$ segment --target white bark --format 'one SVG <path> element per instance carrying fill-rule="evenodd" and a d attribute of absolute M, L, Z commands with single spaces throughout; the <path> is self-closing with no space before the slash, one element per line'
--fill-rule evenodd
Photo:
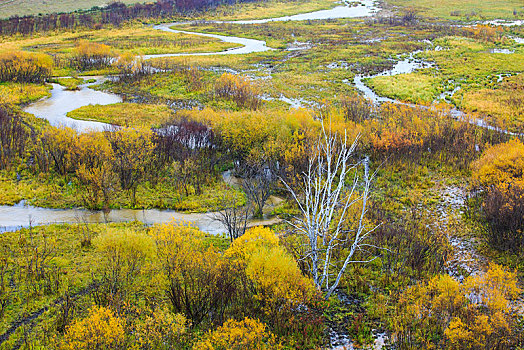
<path fill-rule="evenodd" d="M 307 172 L 303 174 L 303 187 L 299 190 L 294 190 L 288 184 L 284 183 L 299 207 L 302 214 L 289 223 L 295 228 L 297 233 L 305 236 L 307 244 L 306 251 L 303 257 L 308 263 L 311 275 L 317 287 L 326 292 L 327 299 L 337 287 L 349 263 L 367 261 L 353 261 L 352 259 L 356 252 L 365 250 L 366 246 L 363 242 L 374 229 L 366 231 L 364 221 L 370 190 L 371 178 L 369 172 L 369 158 L 356 162 L 352 160 L 358 139 L 348 146 L 346 135 L 343 139 L 326 130 L 322 123 L 322 133 L 315 147 L 315 155 L 311 158 Z M 362 203 L 356 227 L 352 232 L 348 232 L 347 213 L 351 207 Z M 358 175 L 358 168 L 364 165 L 364 174 L 361 180 Z M 335 251 L 344 255 L 339 254 L 340 260 L 334 261 L 333 255 Z M 350 186 L 346 186 L 346 182 L 355 172 Z"/>

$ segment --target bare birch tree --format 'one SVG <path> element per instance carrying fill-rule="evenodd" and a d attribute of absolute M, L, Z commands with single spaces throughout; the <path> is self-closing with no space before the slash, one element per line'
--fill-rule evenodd
<path fill-rule="evenodd" d="M 239 199 L 236 195 L 231 196 L 224 195 L 221 201 L 221 205 L 222 209 L 215 212 L 211 215 L 212 220 L 220 222 L 226 229 L 231 242 L 244 234 L 247 228 L 248 220 L 254 210 L 252 204 L 249 200 L 245 205 L 238 205 Z"/>
<path fill-rule="evenodd" d="M 367 230 L 364 223 L 370 190 L 371 178 L 369 172 L 369 157 L 355 162 L 354 155 L 358 139 L 348 146 L 346 137 L 338 137 L 322 125 L 322 132 L 317 143 L 313 149 L 315 153 L 310 159 L 308 169 L 303 175 L 303 185 L 298 189 L 294 189 L 284 182 L 284 184 L 298 205 L 301 215 L 296 217 L 290 223 L 298 234 L 305 236 L 305 253 L 302 257 L 308 266 L 317 288 L 326 292 L 326 298 L 330 297 L 337 287 L 348 265 L 355 262 L 368 262 L 372 260 L 353 260 L 355 253 L 365 250 L 373 246 L 363 242 L 375 229 Z M 354 206 L 359 206 L 359 214 L 354 223 L 348 223 L 348 211 Z M 363 178 L 358 177 L 358 170 L 361 166 L 365 167 Z M 345 181 L 352 182 L 348 187 Z"/>

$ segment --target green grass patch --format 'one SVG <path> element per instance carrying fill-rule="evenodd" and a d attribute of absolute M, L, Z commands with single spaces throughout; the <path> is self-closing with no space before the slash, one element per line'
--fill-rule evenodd
<path fill-rule="evenodd" d="M 9 104 L 14 105 L 25 104 L 31 102 L 36 101 L 44 97 L 50 96 L 51 85 L 31 84 L 24 84 L 18 83 L 8 82 L 6 83 L 0 83 L 0 104 Z"/>
<path fill-rule="evenodd" d="M 85 84 L 85 80 L 82 78 L 70 77 L 66 77 L 68 78 L 57 78 L 52 80 L 51 82 L 57 83 L 61 85 L 66 87 L 66 90 L 79 90 L 79 85 Z"/>
<path fill-rule="evenodd" d="M 476 0 L 463 0 L 459 1 L 451 0 L 440 0 L 436 2 L 432 0 L 387 0 L 388 3 L 406 8 L 415 8 L 421 14 L 427 16 L 449 19 L 467 19 L 502 18 L 507 19 L 524 18 L 524 5 L 521 0 L 490 0 L 486 1 Z M 516 11 L 516 16 L 513 12 Z"/>
<path fill-rule="evenodd" d="M 166 105 L 153 105 L 133 103 L 118 103 L 109 105 L 88 105 L 75 110 L 68 113 L 67 116 L 74 119 L 95 121 L 123 126 L 159 126 L 170 119 L 175 114 Z"/>
<path fill-rule="evenodd" d="M 507 78 L 502 82 L 498 82 L 499 78 L 494 77 L 497 81 L 490 86 L 489 85 L 484 88 L 470 90 L 458 95 L 456 100 L 460 99 L 460 106 L 466 110 L 480 115 L 483 119 L 488 119 L 490 123 L 520 133 L 524 132 L 524 73 L 519 75 Z"/>
<path fill-rule="evenodd" d="M 380 95 L 404 101 L 425 104 L 430 103 L 436 98 L 439 93 L 437 86 L 439 82 L 437 78 L 421 73 L 411 73 L 392 76 L 380 76 L 369 79 L 367 83 Z"/>
<path fill-rule="evenodd" d="M 260 19 L 280 17 L 322 10 L 331 8 L 339 4 L 333 0 L 293 0 L 289 1 L 277 0 L 270 0 L 262 2 L 240 3 L 232 5 L 219 6 L 218 8 L 203 13 L 201 18 L 210 18 L 224 20 L 241 20 Z"/>
<path fill-rule="evenodd" d="M 137 201 L 136 205 L 132 207 L 132 197 L 130 192 L 118 190 L 114 192 L 109 207 L 114 209 L 121 208 L 144 209 L 156 208 L 161 209 L 168 209 L 186 212 L 206 212 L 220 209 L 224 198 L 234 196 L 242 199 L 241 205 L 245 200 L 244 195 L 236 188 L 226 186 L 219 180 L 202 186 L 202 193 L 197 195 L 191 186 L 186 194 L 174 180 L 165 179 L 155 185 L 145 182 L 138 186 L 136 196 Z M 50 208 L 64 208 L 83 207 L 85 203 L 83 199 L 84 189 L 77 183 L 75 179 L 67 180 L 60 177 L 55 174 L 33 174 L 23 171 L 19 172 L 20 176 L 18 180 L 15 171 L 0 171 L 0 205 L 12 205 L 24 200 L 35 206 Z"/>

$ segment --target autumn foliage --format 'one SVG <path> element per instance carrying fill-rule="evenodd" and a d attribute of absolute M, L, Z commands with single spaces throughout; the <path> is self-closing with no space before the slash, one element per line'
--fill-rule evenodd
<path fill-rule="evenodd" d="M 23 124 L 22 118 L 8 109 L 7 107 L 0 106 L 0 169 L 4 169 L 10 167 L 15 161 L 23 156 L 26 146 L 26 142 L 29 137 L 29 132 Z"/>
<path fill-rule="evenodd" d="M 235 102 L 239 108 L 248 108 L 254 110 L 258 108 L 261 102 L 256 86 L 246 78 L 229 73 L 224 73 L 215 83 L 215 94 L 220 97 L 228 99 Z"/>
<path fill-rule="evenodd" d="M 302 331 L 315 337 L 321 329 L 312 309 L 306 312 L 296 312 L 297 305 L 308 305 L 317 298 L 318 294 L 310 279 L 303 275 L 293 257 L 280 246 L 278 237 L 271 230 L 264 228 L 254 228 L 247 231 L 245 235 L 234 241 L 233 245 L 222 254 L 213 246 L 206 243 L 204 234 L 188 225 L 157 225 L 153 231 L 158 251 L 158 256 L 166 277 L 166 292 L 173 310 L 184 315 L 195 325 L 214 323 L 222 323 L 240 313 L 257 317 L 273 329 L 276 334 L 287 334 Z M 227 330 L 231 333 L 230 346 L 234 346 L 242 339 L 233 334 L 239 331 Z M 208 340 L 208 346 L 225 346 L 230 343 L 216 343 L 212 334 Z M 246 326 L 254 326 L 249 321 Z M 253 335 L 255 341 L 259 335 Z M 301 339 L 307 342 L 306 338 Z"/>
<path fill-rule="evenodd" d="M 401 348 L 409 348 L 414 346 L 429 348 L 437 344 L 440 348 L 451 349 L 467 349 L 510 348 L 512 340 L 511 332 L 513 320 L 509 303 L 521 292 L 517 286 L 516 274 L 505 270 L 497 265 L 491 265 L 486 273 L 476 276 L 469 276 L 462 284 L 448 275 L 436 276 L 428 282 L 414 286 L 405 292 L 399 304 L 397 314 L 392 320 L 392 325 Z"/>
<path fill-rule="evenodd" d="M 472 175 L 476 187 L 483 191 L 482 211 L 490 226 L 489 240 L 496 246 L 505 249 L 519 250 L 524 243 L 524 146 L 520 140 L 514 139 L 506 143 L 496 145 L 486 150 L 481 158 L 472 164 Z"/>
<path fill-rule="evenodd" d="M 503 35 L 503 30 L 500 26 L 496 27 L 488 25 L 480 24 L 463 28 L 466 33 L 472 36 L 477 39 L 480 39 L 487 42 L 493 42 L 501 39 Z"/>
<path fill-rule="evenodd" d="M 12 51 L 8 52 L 0 53 L 0 82 L 8 82 L 10 81 L 24 83 L 43 83 L 51 77 L 53 66 L 53 62 L 50 56 L 43 54 L 37 54 L 20 51 Z"/>
<path fill-rule="evenodd" d="M 61 349 L 64 350 L 98 350 L 121 349 L 124 344 L 124 322 L 119 318 L 109 309 L 102 307 L 93 307 L 90 311 L 87 317 L 76 322 L 69 327 L 63 339 Z"/>
<path fill-rule="evenodd" d="M 266 325 L 254 319 L 246 318 L 241 321 L 229 320 L 215 330 L 207 335 L 204 340 L 194 346 L 193 349 L 198 350 L 270 350 L 283 348 L 276 342 L 275 336 L 268 331 Z"/>
<path fill-rule="evenodd" d="M 86 41 L 79 42 L 74 50 L 71 65 L 79 70 L 98 69 L 110 66 L 113 60 L 110 47 L 104 44 Z"/>

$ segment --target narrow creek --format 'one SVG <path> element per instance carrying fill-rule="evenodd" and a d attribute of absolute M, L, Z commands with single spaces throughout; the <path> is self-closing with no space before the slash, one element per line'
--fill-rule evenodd
<path fill-rule="evenodd" d="M 115 223 L 139 221 L 147 225 L 170 222 L 172 221 L 179 223 L 185 222 L 197 227 L 204 232 L 216 235 L 225 233 L 226 229 L 223 224 L 215 220 L 215 212 L 197 213 L 185 213 L 172 210 L 148 209 L 137 210 L 131 209 L 114 209 L 107 212 L 99 210 L 94 211 L 81 208 L 65 209 L 55 209 L 36 207 L 28 205 L 24 201 L 12 206 L 0 206 L 0 233 L 18 230 L 23 227 L 62 223 Z M 279 220 L 275 218 L 267 219 L 251 219 L 248 224 L 248 227 L 263 225 L 270 225 L 278 222 Z"/>
<path fill-rule="evenodd" d="M 148 225 L 170 222 L 184 223 L 190 223 L 206 233 L 217 235 L 227 232 L 226 227 L 220 222 L 216 220 L 217 212 L 193 213 L 186 213 L 173 210 L 149 209 L 113 209 L 107 212 L 100 210 L 90 210 L 82 208 L 60 209 L 45 208 L 28 205 L 24 200 L 19 203 L 11 206 L 0 206 L 0 233 L 14 231 L 24 227 L 52 224 L 73 223 L 117 223 L 138 221 Z M 280 219 L 272 217 L 261 219 L 250 218 L 247 227 L 280 223 Z M 272 195 L 264 208 L 264 214 L 268 213 L 283 200 Z M 223 181 L 229 185 L 239 185 L 228 170 L 222 174 Z"/>
<path fill-rule="evenodd" d="M 204 231 L 215 234 L 224 232 L 225 228 L 219 223 L 213 219 L 213 213 L 182 213 L 170 210 L 163 210 L 151 209 L 146 210 L 114 209 L 107 213 L 100 211 L 91 211 L 79 208 L 75 209 L 53 209 L 34 207 L 23 202 L 18 205 L 10 206 L 0 206 L 0 231 L 7 231 L 30 225 L 41 225 L 53 223 L 71 223 L 86 222 L 95 223 L 141 221 L 148 224 L 167 222 L 172 220 L 191 222 Z M 91 89 L 92 85 L 102 83 L 106 77 L 84 77 L 95 78 L 95 82 L 81 85 L 77 91 L 68 91 L 62 85 L 52 84 L 51 97 L 42 99 L 25 107 L 24 111 L 49 121 L 51 125 L 58 126 L 63 125 L 71 127 L 81 132 L 103 130 L 108 124 L 98 122 L 77 120 L 67 117 L 67 113 L 84 106 L 95 104 L 104 105 L 122 102 L 122 98 L 118 95 Z M 229 22 L 231 23 L 252 24 L 279 21 L 293 21 L 316 20 L 339 18 L 369 17 L 379 9 L 375 5 L 375 0 L 363 0 L 355 6 L 349 3 L 327 10 L 316 11 L 292 16 L 249 21 Z M 155 26 L 154 28 L 162 31 L 183 33 L 216 38 L 225 42 L 236 43 L 243 46 L 219 52 L 147 55 L 145 59 L 178 56 L 225 55 L 246 54 L 271 50 L 264 41 L 232 36 L 209 34 L 177 30 L 172 28 L 178 23 L 169 23 Z M 273 223 L 273 220 L 258 221 L 252 220 L 249 225 Z"/>
<path fill-rule="evenodd" d="M 87 83 L 79 86 L 79 90 L 68 91 L 64 86 L 52 83 L 51 97 L 42 99 L 31 104 L 24 109 L 25 112 L 35 115 L 36 117 L 48 120 L 51 125 L 56 126 L 66 126 L 71 127 L 81 132 L 90 131 L 102 131 L 109 124 L 91 121 L 77 120 L 67 117 L 67 113 L 84 106 L 92 104 L 103 105 L 118 103 L 122 102 L 122 98 L 116 94 L 94 90 L 89 87 L 93 85 L 101 83 L 107 78 L 101 77 L 83 77 L 87 79 L 95 79 L 94 83 Z"/>

